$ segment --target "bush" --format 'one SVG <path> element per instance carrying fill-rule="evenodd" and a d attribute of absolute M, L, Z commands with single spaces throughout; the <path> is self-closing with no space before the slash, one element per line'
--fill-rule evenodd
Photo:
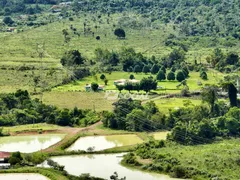
<path fill-rule="evenodd" d="M 119 38 L 125 38 L 126 36 L 125 31 L 123 29 L 119 28 L 117 28 L 116 30 L 115 28 L 114 35 L 115 35 Z"/>
<path fill-rule="evenodd" d="M 129 77 L 129 79 L 132 79 L 130 80 L 135 79 L 134 75 L 132 73 Z"/>
<path fill-rule="evenodd" d="M 173 176 L 176 178 L 185 178 L 187 173 L 186 169 L 184 168 L 186 167 L 180 166 L 175 166 L 173 169 Z"/>
<path fill-rule="evenodd" d="M 160 70 L 157 75 L 156 79 L 160 81 L 167 79 L 166 78 L 164 71 Z"/>
<path fill-rule="evenodd" d="M 200 77 L 204 80 L 207 80 L 208 78 L 207 73 L 205 71 L 201 71 L 200 73 Z"/>
<path fill-rule="evenodd" d="M 103 80 L 107 77 L 103 74 L 101 74 L 100 79 Z"/>
<path fill-rule="evenodd" d="M 151 71 L 150 70 L 148 66 L 146 65 L 145 64 L 142 70 L 143 73 L 147 73 Z"/>
<path fill-rule="evenodd" d="M 99 85 L 98 84 L 93 82 L 92 84 L 91 82 L 91 88 L 95 93 L 98 89 Z"/>
<path fill-rule="evenodd" d="M 167 79 L 170 81 L 174 81 L 175 80 L 175 76 L 174 72 L 170 71 L 167 76 Z"/>
<path fill-rule="evenodd" d="M 151 73 L 153 74 L 157 74 L 159 71 L 160 70 L 158 65 L 154 64 L 151 69 Z"/>
<path fill-rule="evenodd" d="M 183 82 L 181 81 L 185 80 L 185 76 L 183 72 L 184 71 L 178 71 L 177 74 L 176 78 L 179 82 Z"/>
<path fill-rule="evenodd" d="M 8 17 L 4 17 L 3 21 L 6 25 L 10 26 L 15 22 L 10 18 L 12 17 L 6 16 Z"/>

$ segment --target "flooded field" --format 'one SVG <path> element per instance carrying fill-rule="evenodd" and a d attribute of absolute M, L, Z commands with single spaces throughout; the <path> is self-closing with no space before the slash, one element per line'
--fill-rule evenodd
<path fill-rule="evenodd" d="M 29 153 L 39 151 L 39 150 L 47 148 L 52 145 L 58 142 L 62 139 L 63 139 L 65 135 L 61 134 L 55 134 L 49 135 L 40 135 L 20 136 L 14 136 L 4 137 L 0 137 L 0 151 L 13 152 L 19 151 L 23 153 Z"/>
<path fill-rule="evenodd" d="M 118 135 L 100 136 L 92 136 L 79 138 L 74 144 L 67 149 L 67 151 L 71 151 L 75 150 L 75 151 L 79 150 L 83 150 L 88 151 L 89 147 L 93 149 L 91 150 L 98 151 L 110 148 L 122 146 L 132 145 L 144 142 L 138 137 L 139 136 L 132 134 L 128 134 L 130 135 Z"/>

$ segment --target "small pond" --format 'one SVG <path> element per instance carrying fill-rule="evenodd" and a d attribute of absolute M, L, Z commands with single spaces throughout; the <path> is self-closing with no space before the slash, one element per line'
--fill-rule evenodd
<path fill-rule="evenodd" d="M 4 137 L 0 137 L 0 151 L 13 152 L 19 151 L 23 153 L 30 153 L 38 151 L 42 149 L 45 149 L 58 142 L 63 139 L 65 135 L 61 134 L 55 134 L 49 135 L 39 135 L 19 136 L 14 136 Z"/>
<path fill-rule="evenodd" d="M 120 163 L 124 154 L 125 153 L 121 153 L 117 154 L 113 154 L 89 155 L 74 155 L 70 156 L 52 157 L 51 159 L 56 162 L 60 164 L 65 166 L 65 170 L 69 173 L 78 176 L 84 173 L 88 173 L 92 176 L 104 178 L 109 180 L 111 175 L 115 172 L 117 172 L 120 178 L 126 176 L 126 180 L 174 180 L 174 178 L 172 178 L 168 177 L 170 176 L 153 173 L 145 172 L 142 171 L 124 167 Z M 45 161 L 42 165 L 43 166 L 48 167 Z"/>
<path fill-rule="evenodd" d="M 98 151 L 110 148 L 122 146 L 132 145 L 144 142 L 136 135 L 134 134 L 129 134 L 127 135 L 118 135 L 100 136 L 92 136 L 79 138 L 74 144 L 67 149 L 67 151 L 72 151 L 83 150 L 88 151 L 88 148 L 92 147 L 92 150 L 97 151 Z"/>
<path fill-rule="evenodd" d="M 11 173 L 9 174 L 0 174 L 0 179 L 3 180 L 49 180 L 48 178 L 44 176 L 39 174 L 25 173 Z"/>

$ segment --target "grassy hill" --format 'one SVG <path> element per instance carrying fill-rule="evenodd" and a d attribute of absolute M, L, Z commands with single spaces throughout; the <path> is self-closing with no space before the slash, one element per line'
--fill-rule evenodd
<path fill-rule="evenodd" d="M 47 82 L 53 86 L 60 83 L 62 77 L 66 72 L 60 63 L 60 59 L 66 50 L 77 49 L 89 60 L 94 58 L 94 52 L 96 48 L 100 48 L 107 49 L 111 51 L 118 51 L 123 47 L 132 47 L 138 52 L 142 52 L 144 56 L 151 57 L 153 54 L 158 59 L 167 55 L 172 51 L 172 48 L 177 48 L 178 46 L 169 47 L 164 44 L 168 36 L 172 33 L 177 35 L 179 33 L 173 30 L 173 26 L 170 24 L 167 25 L 161 24 L 159 29 L 154 29 L 149 27 L 136 29 L 130 28 L 125 28 L 126 34 L 126 40 L 120 40 L 116 38 L 113 33 L 114 29 L 113 25 L 118 25 L 119 18 L 125 16 L 135 16 L 131 13 L 127 13 L 123 14 L 114 14 L 109 17 L 106 15 L 102 15 L 101 19 L 101 23 L 95 21 L 97 14 L 89 14 L 77 16 L 73 16 L 73 21 L 69 21 L 69 19 L 65 19 L 42 26 L 26 30 L 22 32 L 6 33 L 0 33 L 0 40 L 4 46 L 0 46 L 0 73 L 1 77 L 0 84 L 2 92 L 12 92 L 19 88 L 25 88 L 32 91 L 32 72 L 34 71 L 35 75 L 41 75 L 45 77 L 50 70 L 55 69 L 55 76 L 45 78 Z M 183 36 L 179 36 L 176 40 L 185 44 L 188 45 L 189 49 L 186 55 L 186 61 L 191 63 L 195 59 L 204 63 L 206 58 L 216 46 L 210 46 L 212 39 L 209 37 L 194 37 L 186 38 Z M 228 40 L 225 38 L 217 38 L 218 43 L 217 46 L 221 48 L 225 51 L 234 51 L 239 52 L 239 41 L 234 47 L 227 47 L 223 44 Z M 71 39 L 69 43 L 64 43 L 63 29 L 67 29 Z M 85 21 L 87 27 L 96 34 L 88 34 L 84 35 L 83 31 Z M 39 59 L 38 46 L 44 46 L 44 52 L 43 59 Z M 71 25 L 75 29 L 79 36 L 70 29 Z M 101 40 L 97 41 L 95 36 L 100 36 Z M 95 26 L 99 26 L 96 30 Z M 57 76 L 59 80 L 55 80 Z M 194 41 L 200 39 L 196 42 Z"/>

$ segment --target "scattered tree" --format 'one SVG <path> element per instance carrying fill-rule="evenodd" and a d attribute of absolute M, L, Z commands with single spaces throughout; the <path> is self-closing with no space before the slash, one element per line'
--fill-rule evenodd
<path fill-rule="evenodd" d="M 116 30 L 115 28 L 114 35 L 115 35 L 119 38 L 124 39 L 126 36 L 125 31 L 123 29 L 119 28 L 117 28 Z"/>
<path fill-rule="evenodd" d="M 185 80 L 185 76 L 183 72 L 184 71 L 178 71 L 177 73 L 176 80 L 177 78 L 178 82 L 183 82 L 181 81 Z"/>
<path fill-rule="evenodd" d="M 92 84 L 91 82 L 91 88 L 95 93 L 98 89 L 99 85 L 98 84 L 93 82 Z"/>
<path fill-rule="evenodd" d="M 175 80 L 175 76 L 174 72 L 170 71 L 167 76 L 167 79 L 170 81 L 174 81 Z"/>
<path fill-rule="evenodd" d="M 160 81 L 167 79 L 166 78 L 164 71 L 160 70 L 157 75 L 156 79 Z"/>

